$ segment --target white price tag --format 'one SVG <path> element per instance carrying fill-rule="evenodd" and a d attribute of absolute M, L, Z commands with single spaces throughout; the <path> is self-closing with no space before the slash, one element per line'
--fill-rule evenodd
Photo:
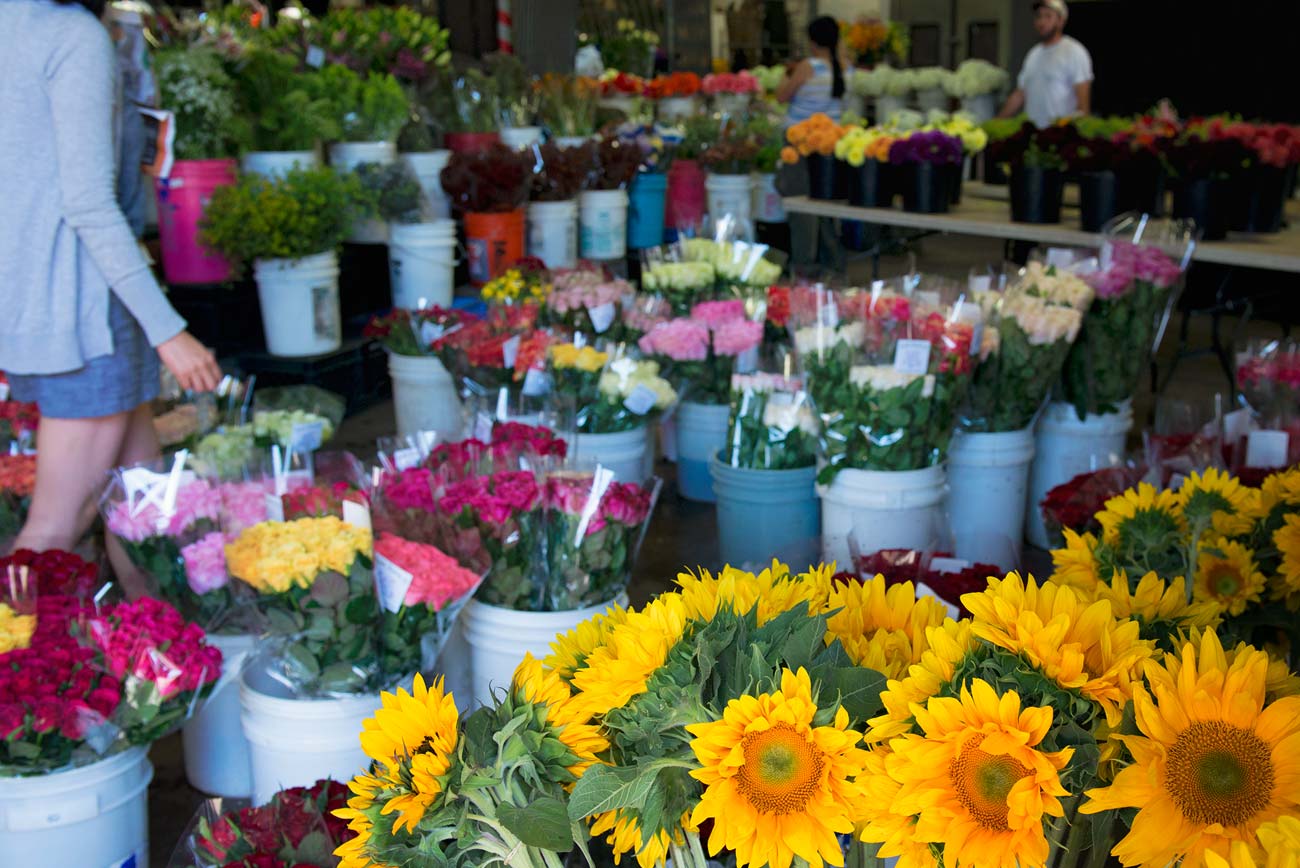
<path fill-rule="evenodd" d="M 310 423 L 298 423 L 292 427 L 289 446 L 296 453 L 312 452 L 320 448 L 323 438 L 323 423 L 318 421 Z"/>
<path fill-rule="evenodd" d="M 445 328 L 441 325 L 430 321 L 426 321 L 420 324 L 420 337 L 422 342 L 426 345 L 431 345 L 445 335 Z"/>
<path fill-rule="evenodd" d="M 934 599 L 942 605 L 946 611 L 947 615 L 955 621 L 960 619 L 960 609 L 956 606 L 948 602 L 941 597 L 932 589 L 922 582 L 918 582 L 916 588 L 916 594 L 918 598 L 928 596 Z"/>
<path fill-rule="evenodd" d="M 930 569 L 938 573 L 959 573 L 971 566 L 971 562 L 964 559 L 948 557 L 936 557 L 931 559 L 930 564 Z"/>
<path fill-rule="evenodd" d="M 345 499 L 342 503 L 342 518 L 344 522 L 358 528 L 368 530 L 372 528 L 370 511 L 367 506 Z"/>
<path fill-rule="evenodd" d="M 413 580 L 413 575 L 378 553 L 374 560 L 374 572 L 377 596 L 383 609 L 390 612 L 398 612 L 404 603 L 405 596 Z"/>
<path fill-rule="evenodd" d="M 525 396 L 534 397 L 541 396 L 547 394 L 550 389 L 550 385 L 548 377 L 545 373 L 534 368 L 530 368 L 525 375 L 522 391 Z"/>
<path fill-rule="evenodd" d="M 518 351 L 520 346 L 521 338 L 519 335 L 515 335 L 504 343 L 502 347 L 504 367 L 509 368 L 513 368 L 516 362 Z"/>
<path fill-rule="evenodd" d="M 992 280 L 991 276 L 987 274 L 981 275 L 972 275 L 969 277 L 968 288 L 971 292 L 979 292 L 990 291 L 992 287 Z"/>
<path fill-rule="evenodd" d="M 305 62 L 310 66 L 314 68 L 319 68 L 324 65 L 326 58 L 324 50 L 319 47 L 314 45 L 308 47 L 305 58 Z"/>
<path fill-rule="evenodd" d="M 482 442 L 487 443 L 491 441 L 493 430 L 493 418 L 488 414 L 481 411 L 476 414 L 474 424 L 474 438 Z"/>
<path fill-rule="evenodd" d="M 10 394 L 10 385 L 6 382 L 0 382 L 0 401 L 7 401 Z"/>
<path fill-rule="evenodd" d="M 409 469 L 417 466 L 420 462 L 420 451 L 414 447 L 407 447 L 395 451 L 393 455 L 393 464 L 398 471 Z"/>
<path fill-rule="evenodd" d="M 645 415 L 653 409 L 657 401 L 657 396 L 653 389 L 643 384 L 638 384 L 624 400 L 624 407 L 636 415 Z"/>
<path fill-rule="evenodd" d="M 613 322 L 616 314 L 616 306 L 612 303 L 607 303 L 592 307 L 588 307 L 587 312 L 596 333 L 602 334 L 609 329 Z"/>
<path fill-rule="evenodd" d="M 1243 408 L 1227 413 L 1223 419 L 1224 438 L 1230 444 L 1237 445 L 1254 427 L 1254 420 L 1249 410 Z"/>
<path fill-rule="evenodd" d="M 894 363 L 894 369 L 901 373 L 920 375 L 924 374 L 928 371 L 928 367 L 931 345 L 929 341 L 917 339 L 901 339 L 897 342 Z"/>
<path fill-rule="evenodd" d="M 1072 263 L 1074 258 L 1073 251 L 1067 248 L 1063 248 L 1049 247 L 1046 254 L 1046 265 L 1049 267 L 1055 267 L 1063 270 L 1069 267 Z"/>
<path fill-rule="evenodd" d="M 1287 466 L 1289 435 L 1286 431 L 1272 430 L 1258 430 L 1248 433 L 1247 440 L 1246 466 L 1253 468 L 1273 468 Z"/>
<path fill-rule="evenodd" d="M 1113 263 L 1114 251 L 1111 241 L 1106 241 L 1101 246 L 1099 253 L 1099 263 L 1100 269 L 1104 271 L 1109 269 Z"/>
<path fill-rule="evenodd" d="M 980 354 L 982 342 L 984 326 L 984 322 L 981 320 L 974 323 L 972 327 L 972 336 L 970 352 L 970 356 L 976 356 Z"/>
<path fill-rule="evenodd" d="M 736 357 L 735 368 L 736 372 L 743 374 L 751 373 L 757 370 L 759 357 L 758 358 L 759 346 L 754 346 L 741 353 Z"/>
<path fill-rule="evenodd" d="M 266 521 L 284 522 L 284 514 L 283 503 L 280 496 L 272 493 L 265 494 Z"/>

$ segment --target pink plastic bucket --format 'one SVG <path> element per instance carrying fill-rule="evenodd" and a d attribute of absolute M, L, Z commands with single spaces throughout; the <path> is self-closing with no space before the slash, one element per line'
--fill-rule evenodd
<path fill-rule="evenodd" d="M 681 159 L 674 161 L 667 174 L 666 214 L 665 225 L 671 229 L 686 229 L 698 227 L 703 218 L 706 206 L 705 177 L 697 162 L 693 160 Z"/>
<path fill-rule="evenodd" d="M 214 190 L 221 186 L 234 184 L 236 177 L 236 161 L 232 159 L 212 160 L 177 160 L 168 179 L 156 179 L 159 230 L 163 271 L 167 282 L 173 284 L 199 284 L 224 282 L 231 277 L 231 268 L 225 259 L 203 247 L 198 240 L 198 223 Z"/>

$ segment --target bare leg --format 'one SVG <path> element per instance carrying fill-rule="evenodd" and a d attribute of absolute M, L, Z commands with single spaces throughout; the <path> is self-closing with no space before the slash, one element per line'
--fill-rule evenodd
<path fill-rule="evenodd" d="M 115 466 L 123 445 L 130 415 L 126 412 L 103 417 L 79 419 L 42 418 L 38 433 L 37 479 L 27 520 L 15 543 L 15 548 L 48 549 L 70 549 L 88 530 L 94 515 L 94 499 L 103 484 L 106 472 Z"/>

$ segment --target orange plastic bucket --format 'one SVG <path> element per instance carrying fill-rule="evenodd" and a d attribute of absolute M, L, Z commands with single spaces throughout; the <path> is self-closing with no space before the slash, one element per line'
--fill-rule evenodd
<path fill-rule="evenodd" d="M 469 212 L 464 214 L 467 256 L 470 280 L 473 285 L 480 286 L 503 273 L 525 255 L 525 212 L 523 208 L 512 211 L 487 213 Z"/>

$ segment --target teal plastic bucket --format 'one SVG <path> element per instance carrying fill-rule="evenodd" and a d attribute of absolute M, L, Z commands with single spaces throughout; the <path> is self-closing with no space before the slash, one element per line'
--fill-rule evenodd
<path fill-rule="evenodd" d="M 634 180 L 629 190 L 630 195 L 627 228 L 627 243 L 629 248 L 641 249 L 659 246 L 663 243 L 664 235 L 667 176 L 661 173 L 641 173 Z"/>
<path fill-rule="evenodd" d="M 819 562 L 821 523 L 820 505 L 815 489 L 816 467 L 782 470 L 737 468 L 724 463 L 716 455 L 710 463 L 715 497 L 721 563 L 737 566 L 766 567 L 775 557 L 797 572 Z"/>

